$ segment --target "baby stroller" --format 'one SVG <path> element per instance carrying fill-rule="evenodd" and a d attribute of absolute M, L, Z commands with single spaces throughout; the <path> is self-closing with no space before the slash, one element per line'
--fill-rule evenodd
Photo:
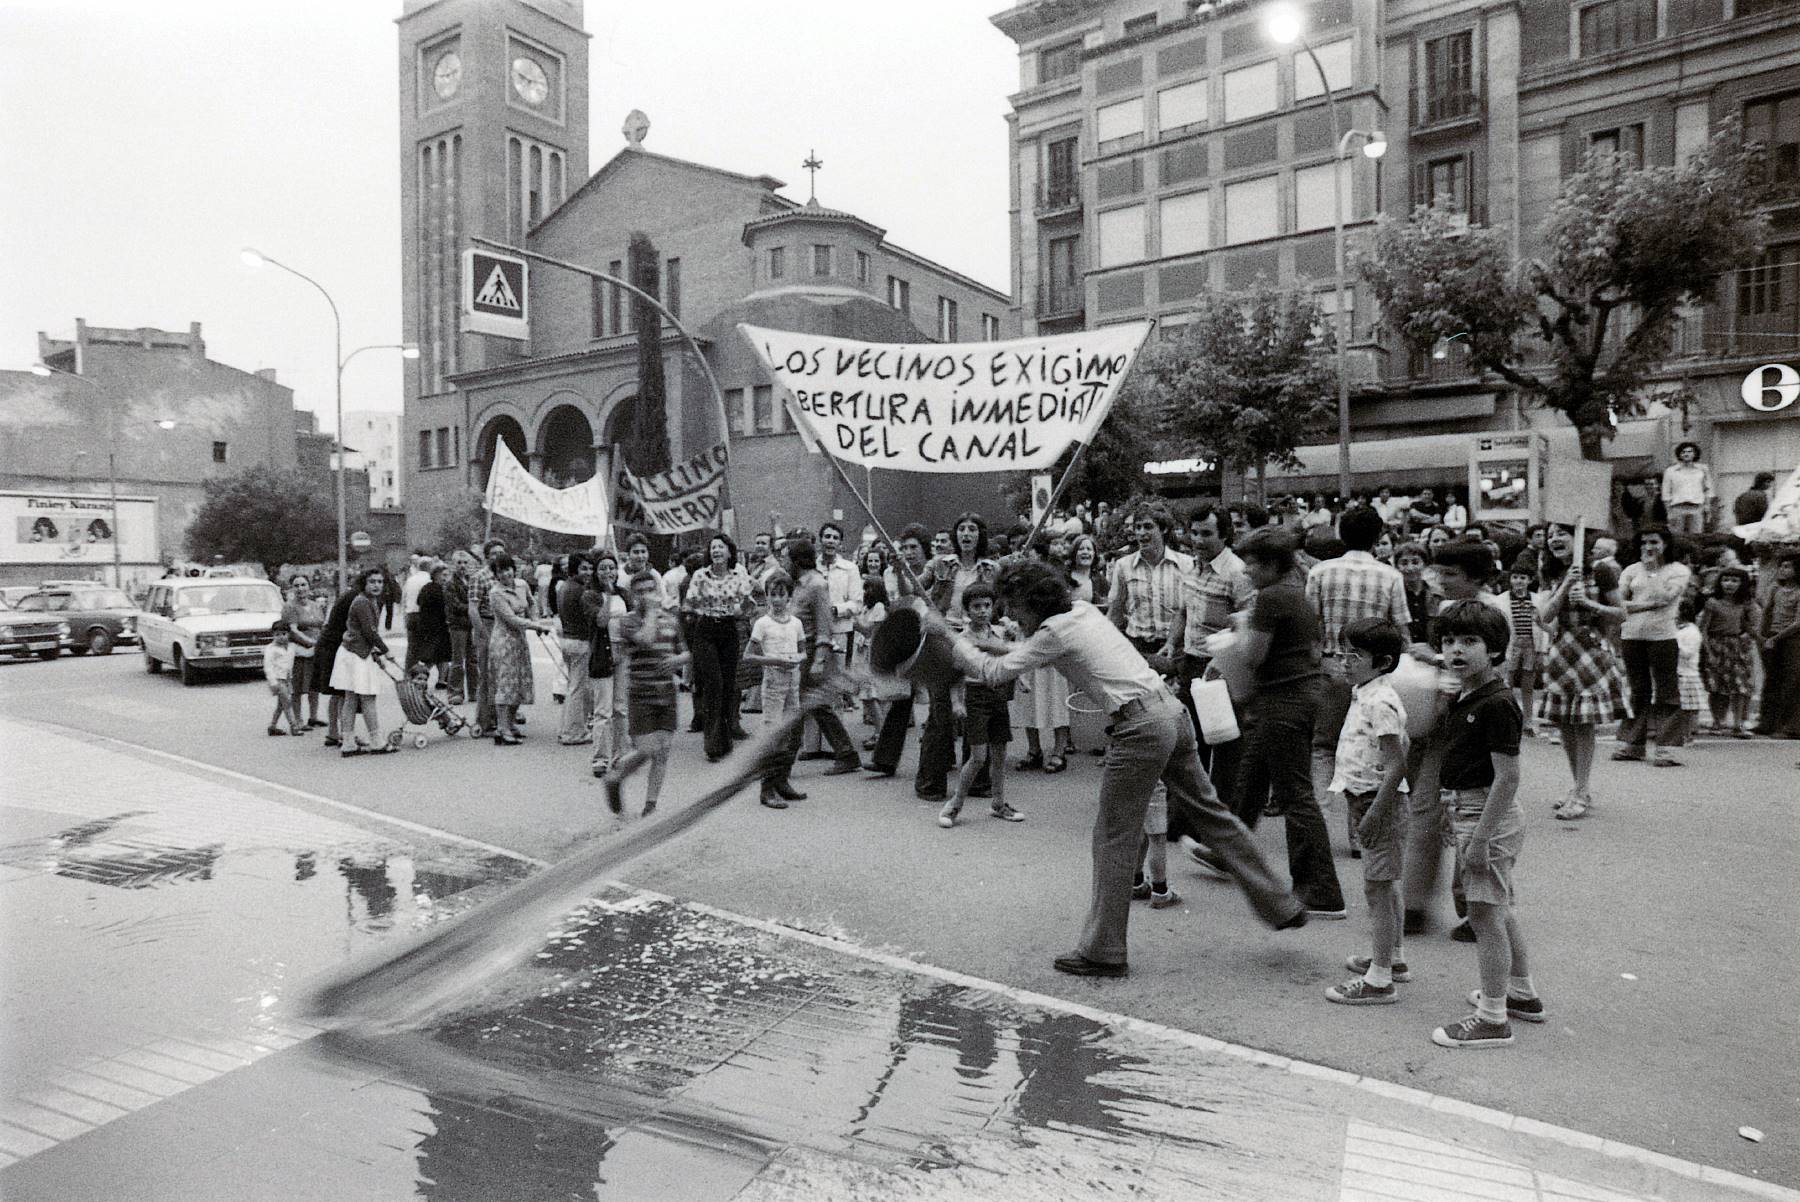
<path fill-rule="evenodd" d="M 395 686 L 396 694 L 406 722 L 390 733 L 387 742 L 389 747 L 397 749 L 406 738 L 406 725 L 425 726 L 435 721 L 447 735 L 454 737 L 468 727 L 469 723 L 463 716 L 426 688 L 394 670 L 392 659 L 382 658 L 379 662 Z M 420 730 L 413 737 L 414 745 L 421 750 L 428 745 L 427 735 Z"/>

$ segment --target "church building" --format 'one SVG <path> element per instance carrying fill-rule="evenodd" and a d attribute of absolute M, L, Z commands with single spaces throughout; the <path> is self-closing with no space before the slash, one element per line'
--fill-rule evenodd
<path fill-rule="evenodd" d="M 626 121 L 624 146 L 589 176 L 588 35 L 583 29 L 583 0 L 407 0 L 399 27 L 405 337 L 422 350 L 406 367 L 403 451 L 409 541 L 430 546 L 443 519 L 484 489 L 497 444 L 504 443 L 539 478 L 563 487 L 609 471 L 638 391 L 638 352 L 629 293 L 588 276 L 539 262 L 531 264 L 528 341 L 462 332 L 459 301 L 463 253 L 478 236 L 624 278 L 631 235 L 641 231 L 656 245 L 659 298 L 697 340 L 722 393 L 722 407 L 680 335 L 663 323 L 667 437 L 675 462 L 715 446 L 725 424 L 730 438 L 729 505 L 740 539 L 769 526 L 771 510 L 788 526 L 842 517 L 854 540 L 865 519 L 823 456 L 807 452 L 753 351 L 734 329 L 739 322 L 879 342 L 972 341 L 1017 337 L 1017 312 L 1008 295 L 889 242 L 884 230 L 859 216 L 782 196 L 783 181 L 681 160 L 644 148 L 649 122 L 637 112 Z M 912 474 L 851 469 L 858 490 L 873 496 L 881 521 L 946 523 L 963 509 L 1003 516 L 1002 476 Z"/>

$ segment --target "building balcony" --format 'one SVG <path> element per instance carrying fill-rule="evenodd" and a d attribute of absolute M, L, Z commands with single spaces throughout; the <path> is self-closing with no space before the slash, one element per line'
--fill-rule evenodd
<path fill-rule="evenodd" d="M 1039 285 L 1035 318 L 1040 321 L 1079 321 L 1085 317 L 1085 289 L 1079 285 L 1054 286 L 1046 284 Z"/>
<path fill-rule="evenodd" d="M 1415 132 L 1427 132 L 1452 129 L 1462 125 L 1477 126 L 1484 115 L 1483 97 L 1479 89 L 1453 89 L 1435 91 L 1415 89 L 1411 92 L 1409 127 Z"/>
<path fill-rule="evenodd" d="M 1041 220 L 1078 216 L 1084 211 L 1079 179 L 1074 177 L 1066 179 L 1052 179 L 1039 186 L 1035 202 L 1035 216 Z"/>

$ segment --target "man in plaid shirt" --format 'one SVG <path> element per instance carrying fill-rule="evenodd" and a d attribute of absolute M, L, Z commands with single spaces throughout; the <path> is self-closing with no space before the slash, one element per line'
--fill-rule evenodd
<path fill-rule="evenodd" d="M 1378 512 L 1370 507 L 1347 511 L 1339 521 L 1338 535 L 1347 548 L 1343 556 L 1315 564 L 1307 575 L 1305 595 L 1321 619 L 1324 684 L 1320 691 L 1314 730 L 1314 778 L 1316 791 L 1322 799 L 1333 775 L 1336 747 L 1351 701 L 1351 690 L 1343 668 L 1341 638 L 1345 626 L 1359 618 L 1388 620 L 1405 629 L 1410 619 L 1403 578 L 1396 569 L 1377 560 L 1371 553 L 1385 526 Z"/>
<path fill-rule="evenodd" d="M 506 553 L 506 545 L 501 539 L 491 539 L 482 545 L 482 562 L 470 581 L 467 591 L 467 605 L 475 651 L 478 681 L 476 725 L 476 738 L 493 732 L 497 726 L 489 658 L 489 641 L 493 620 L 490 594 L 495 582 L 490 565 L 495 556 Z"/>
<path fill-rule="evenodd" d="M 1167 671 L 1166 648 L 1176 631 L 1183 603 L 1183 578 L 1193 569 L 1192 559 L 1169 548 L 1166 540 L 1174 522 L 1168 509 L 1160 505 L 1145 505 L 1137 511 L 1132 522 L 1139 550 L 1116 561 L 1111 570 L 1109 617 L 1143 655 L 1163 661 L 1151 664 L 1160 672 Z"/>

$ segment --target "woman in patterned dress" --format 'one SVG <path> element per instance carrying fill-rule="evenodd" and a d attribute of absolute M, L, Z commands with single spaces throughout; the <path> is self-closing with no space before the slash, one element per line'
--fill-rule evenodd
<path fill-rule="evenodd" d="M 1697 623 L 1704 639 L 1701 660 L 1702 678 L 1709 696 L 1715 733 L 1729 732 L 1735 738 L 1750 738 L 1745 727 L 1754 686 L 1753 663 L 1756 639 L 1763 618 L 1747 573 L 1742 567 L 1728 566 L 1719 571 L 1715 586 L 1716 594 L 1706 601 Z"/>
<path fill-rule="evenodd" d="M 1573 573 L 1574 531 L 1566 525 L 1552 524 L 1548 530 L 1547 552 L 1540 561 L 1540 582 L 1550 595 L 1539 604 L 1537 620 L 1554 634 L 1543 662 L 1543 690 L 1538 714 L 1558 728 L 1574 785 L 1553 811 L 1558 819 L 1577 819 L 1586 815 L 1593 802 L 1590 790 L 1597 726 L 1615 721 L 1628 713 L 1623 669 L 1610 636 L 1625 614 L 1619 595 L 1617 571 L 1607 564 L 1589 565 L 1585 574 Z"/>
<path fill-rule="evenodd" d="M 548 634 L 552 623 L 530 619 L 528 595 L 517 588 L 517 568 L 513 559 L 502 552 L 489 563 L 495 584 L 490 593 L 490 604 L 494 615 L 489 647 L 489 658 L 497 720 L 495 745 L 510 746 L 523 742 L 516 729 L 517 708 L 534 702 L 535 691 L 527 632 L 534 630 Z"/>

